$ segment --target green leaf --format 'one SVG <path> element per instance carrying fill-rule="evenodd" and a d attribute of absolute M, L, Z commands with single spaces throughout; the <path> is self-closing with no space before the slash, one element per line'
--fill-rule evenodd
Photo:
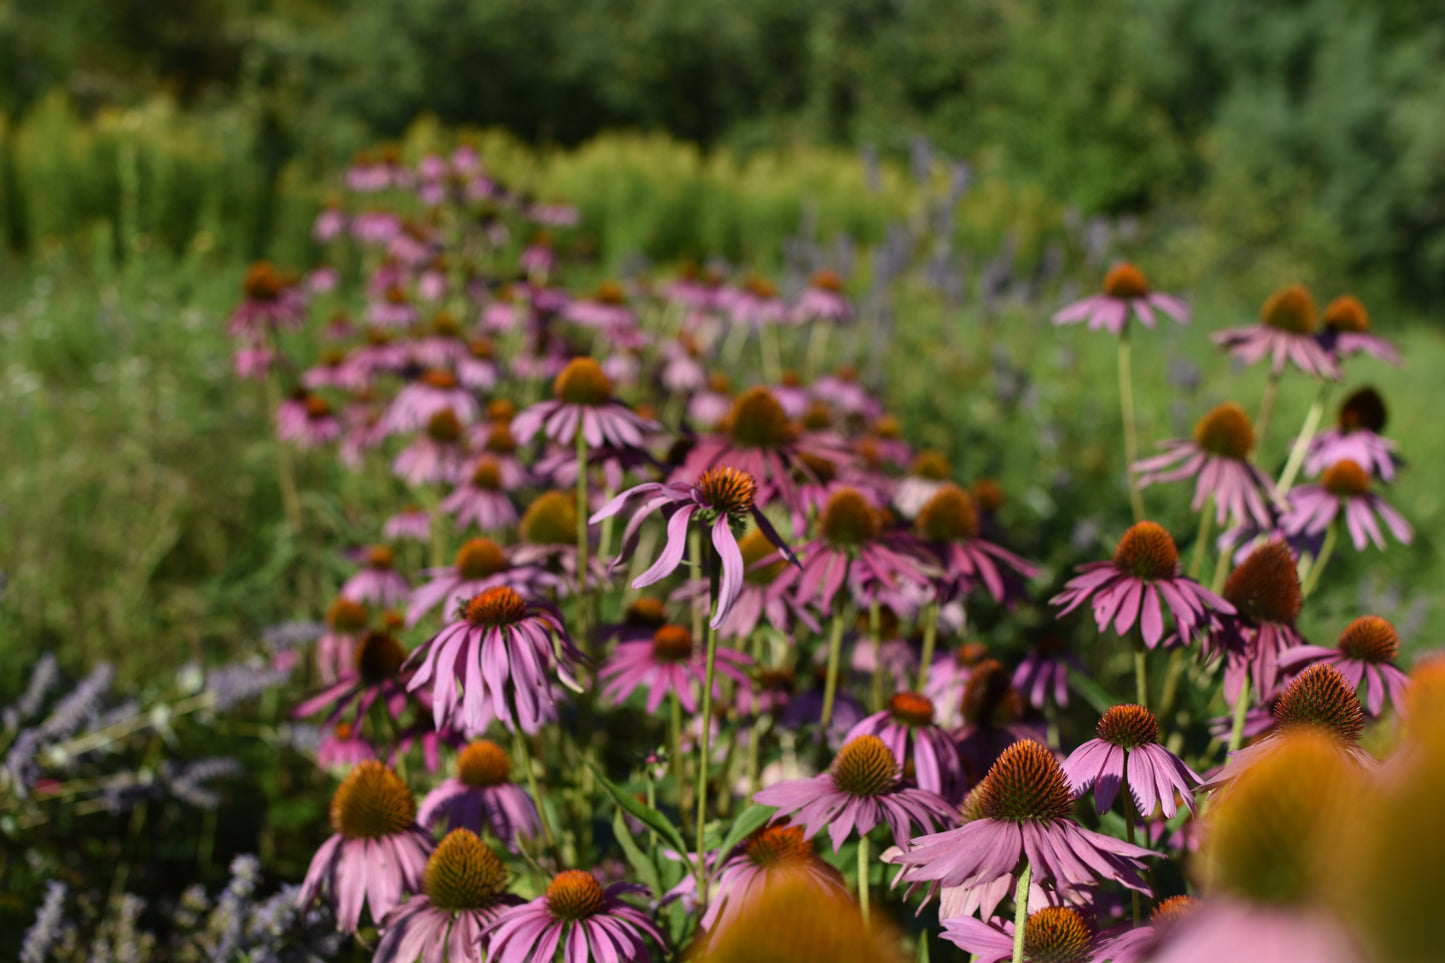
<path fill-rule="evenodd" d="M 1073 668 L 1067 669 L 1069 681 L 1072 685 L 1098 713 L 1102 714 L 1115 704 L 1115 700 L 1101 687 L 1094 681 Z"/>
<path fill-rule="evenodd" d="M 661 898 L 663 889 L 656 865 L 638 846 L 626 824 L 623 812 L 620 808 L 616 811 L 613 823 L 615 835 L 629 862 L 637 872 L 643 883 L 649 886 L 655 896 Z"/>
<path fill-rule="evenodd" d="M 738 815 L 732 824 L 719 847 L 720 854 L 727 854 L 751 833 L 765 825 L 776 811 L 776 807 L 757 804 L 752 804 Z"/>
<path fill-rule="evenodd" d="M 691 865 L 687 847 L 679 830 L 660 812 L 641 803 L 607 778 L 594 763 L 588 762 L 598 780 L 620 807 L 655 831 Z"/>
<path fill-rule="evenodd" d="M 930 943 L 928 931 L 920 932 L 918 943 L 918 947 L 916 963 L 930 963 Z"/>

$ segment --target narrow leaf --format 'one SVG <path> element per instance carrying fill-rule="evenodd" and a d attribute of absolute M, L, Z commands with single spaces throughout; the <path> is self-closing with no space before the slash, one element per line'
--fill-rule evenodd
<path fill-rule="evenodd" d="M 589 763 L 599 781 L 621 808 L 655 831 L 686 860 L 688 860 L 688 849 L 679 830 L 660 812 L 645 805 L 623 790 L 604 775 L 595 764 Z"/>

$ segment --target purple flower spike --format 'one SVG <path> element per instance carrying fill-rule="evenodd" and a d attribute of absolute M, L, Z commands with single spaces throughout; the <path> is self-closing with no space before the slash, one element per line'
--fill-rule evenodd
<path fill-rule="evenodd" d="M 1118 790 L 1126 780 L 1140 817 L 1147 819 L 1159 804 L 1166 819 L 1176 815 L 1175 791 L 1179 792 L 1191 812 L 1195 811 L 1193 789 L 1203 781 L 1185 763 L 1158 742 L 1158 725 L 1152 713 L 1145 707 L 1126 703 L 1112 707 L 1104 713 L 1097 726 L 1099 738 L 1087 742 L 1074 751 L 1062 765 L 1074 789 L 1078 794 L 1094 787 L 1097 810 L 1101 815 L 1111 807 Z"/>

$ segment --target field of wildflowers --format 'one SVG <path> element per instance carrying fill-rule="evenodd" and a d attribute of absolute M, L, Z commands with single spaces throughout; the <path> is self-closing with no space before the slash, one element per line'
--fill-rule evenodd
<path fill-rule="evenodd" d="M 781 247 L 781 270 L 715 258 L 601 274 L 592 238 L 618 228 L 512 188 L 482 152 L 464 144 L 421 154 L 379 150 L 356 157 L 312 230 L 321 257 L 304 272 L 264 261 L 224 278 L 183 259 L 164 283 L 96 254 L 94 291 L 58 290 L 47 272 L 20 279 L 4 388 L 17 413 L 6 454 L 33 469 L 4 481 L 6 669 L 0 780 L 7 899 L 0 950 L 26 960 L 921 960 L 1381 960 L 1430 958 L 1445 757 L 1445 664 L 1431 657 L 1440 505 L 1427 480 L 1441 455 L 1426 396 L 1445 353 L 1437 334 L 1393 328 L 1347 291 L 1310 290 L 1282 276 L 1257 306 L 1159 284 L 1188 273 L 1153 258 L 1138 225 L 1065 218 L 1021 260 L 1017 235 L 961 252 L 956 214 L 971 172 L 925 156 L 915 205 L 866 249 L 805 229 Z M 620 200 L 587 216 L 626 219 Z"/>

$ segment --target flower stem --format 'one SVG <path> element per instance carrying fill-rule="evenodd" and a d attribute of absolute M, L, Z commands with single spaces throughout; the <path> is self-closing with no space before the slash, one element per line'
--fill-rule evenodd
<path fill-rule="evenodd" d="M 882 711 L 884 698 L 884 678 L 881 654 L 881 603 L 875 599 L 869 605 L 869 626 L 874 658 L 874 667 L 871 691 L 872 701 L 871 709 L 875 712 Z"/>
<path fill-rule="evenodd" d="M 698 768 L 696 775 L 697 816 L 696 821 L 696 836 L 699 906 L 706 906 L 708 894 L 708 881 L 705 869 L 705 849 L 704 831 L 706 814 L 711 726 L 712 697 L 717 639 L 717 633 L 708 620 L 705 671 L 700 722 L 701 727 Z M 709 574 L 709 608 L 719 605 L 720 566 L 710 550 L 707 555 Z"/>
<path fill-rule="evenodd" d="M 857 883 L 862 920 L 865 926 L 869 925 L 870 915 L 870 902 L 868 873 L 869 869 L 869 840 L 866 834 L 860 832 L 857 855 Z"/>
<path fill-rule="evenodd" d="M 1214 516 L 1215 499 L 1212 491 L 1207 497 L 1201 514 L 1201 518 L 1187 576 L 1192 580 L 1197 582 L 1202 571 L 1203 562 Z"/>
<path fill-rule="evenodd" d="M 1327 529 L 1324 541 L 1318 555 L 1312 563 L 1301 589 L 1302 599 L 1308 598 L 1317 586 L 1320 576 L 1331 557 L 1337 540 L 1340 522 L 1337 518 Z"/>
<path fill-rule="evenodd" d="M 290 449 L 287 442 L 276 438 L 278 481 L 284 512 L 293 535 L 299 535 L 302 528 L 302 511 Z M 268 410 L 274 416 L 282 401 L 278 374 L 274 369 L 267 374 L 266 383 Z"/>
<path fill-rule="evenodd" d="M 820 731 L 825 733 L 831 721 L 837 686 L 841 646 L 844 624 L 842 614 L 835 611 L 831 624 L 823 706 L 820 718 Z"/>
<path fill-rule="evenodd" d="M 939 605 L 937 601 L 930 602 L 925 611 L 925 619 L 923 639 L 917 690 L 922 693 L 925 689 L 937 639 L 939 614 Z"/>
<path fill-rule="evenodd" d="M 1258 415 L 1255 420 L 1256 448 L 1256 454 L 1262 449 L 1273 407 L 1276 399 L 1281 374 L 1271 373 L 1266 383 Z"/>
<path fill-rule="evenodd" d="M 1233 548 L 1221 548 L 1217 558 L 1214 572 L 1210 585 L 1211 592 L 1218 596 L 1222 591 L 1230 571 L 1230 562 L 1233 552 Z"/>
<path fill-rule="evenodd" d="M 543 798 L 538 786 L 530 747 L 526 735 L 517 731 L 514 735 L 514 743 L 520 756 L 527 779 L 529 790 L 536 806 L 545 841 L 552 853 L 557 866 L 564 866 L 546 811 Z"/>
<path fill-rule="evenodd" d="M 681 705 L 676 691 L 671 691 L 669 695 L 671 709 L 669 723 L 669 746 L 671 758 L 671 767 L 678 797 L 679 811 L 686 811 L 687 803 L 691 801 L 687 796 L 686 787 L 685 763 L 681 747 L 682 717 Z"/>
<path fill-rule="evenodd" d="M 764 384 L 775 384 L 781 376 L 781 365 L 778 336 L 775 325 L 769 322 L 764 322 L 758 326 L 761 363 Z"/>
<path fill-rule="evenodd" d="M 1233 752 L 1239 749 L 1242 742 L 1244 722 L 1250 702 L 1250 680 L 1247 674 L 1234 707 L 1228 746 L 1228 751 Z"/>
<path fill-rule="evenodd" d="M 588 610 L 588 523 L 587 472 L 588 462 L 585 436 L 579 424 L 575 437 L 577 464 L 576 497 L 577 501 L 577 549 L 578 637 L 587 651 L 591 654 L 587 624 Z"/>
<path fill-rule="evenodd" d="M 1178 688 L 1178 681 L 1182 673 L 1184 665 L 1184 646 L 1173 648 L 1167 667 L 1159 711 L 1156 715 L 1158 719 L 1165 720 L 1169 718 Z"/>
<path fill-rule="evenodd" d="M 1133 798 L 1128 781 L 1128 761 L 1129 753 L 1126 749 L 1121 776 L 1121 786 L 1125 809 L 1126 831 L 1126 842 L 1135 845 L 1136 835 L 1135 823 L 1136 813 Z M 1131 890 L 1132 915 L 1135 926 L 1139 924 L 1141 911 L 1139 891 Z"/>
<path fill-rule="evenodd" d="M 1145 515 L 1141 492 L 1138 487 L 1133 465 L 1138 459 L 1138 445 L 1135 425 L 1132 380 L 1131 349 L 1127 326 L 1119 341 L 1118 364 L 1120 399 L 1124 438 L 1127 480 L 1133 516 L 1136 523 L 1144 520 Z"/>
<path fill-rule="evenodd" d="M 1315 435 L 1322 417 L 1331 385 L 1331 382 L 1323 382 L 1318 389 L 1316 397 L 1307 413 L 1304 424 L 1292 447 L 1288 460 L 1276 487 L 1281 495 L 1287 494 L 1296 479 L 1309 445 Z"/>
<path fill-rule="evenodd" d="M 1024 947 L 1031 876 L 1031 866 L 1025 856 L 1024 864 L 1015 892 L 1015 909 L 1012 963 L 1022 963 Z"/>
<path fill-rule="evenodd" d="M 1135 639 L 1134 664 L 1136 682 L 1137 704 L 1146 708 L 1148 707 L 1148 696 L 1146 672 L 1146 649 L 1142 639 Z"/>

